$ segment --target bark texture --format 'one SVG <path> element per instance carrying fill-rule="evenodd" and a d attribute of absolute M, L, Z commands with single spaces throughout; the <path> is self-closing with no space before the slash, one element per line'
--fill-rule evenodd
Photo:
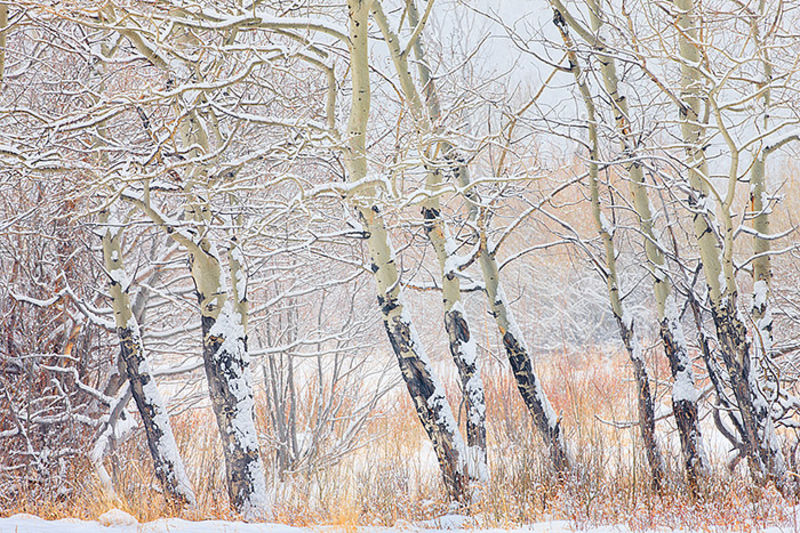
<path fill-rule="evenodd" d="M 642 165 L 638 160 L 640 142 L 632 126 L 627 100 L 620 90 L 615 58 L 608 50 L 603 40 L 603 10 L 601 4 L 595 0 L 589 0 L 591 32 L 580 24 L 567 10 L 560 0 L 551 0 L 552 4 L 563 17 L 566 23 L 598 51 L 596 56 L 606 94 L 612 106 L 616 128 L 625 159 L 624 167 L 628 175 L 630 191 L 642 234 L 649 268 L 653 277 L 653 290 L 664 352 L 669 362 L 673 380 L 672 395 L 672 405 L 677 428 L 680 435 L 683 461 L 688 483 L 692 491 L 696 491 L 701 478 L 708 473 L 708 463 L 702 443 L 702 437 L 699 425 L 697 401 L 698 396 L 682 324 L 679 319 L 662 245 L 655 230 L 655 223 L 645 182 Z"/>
<path fill-rule="evenodd" d="M 109 291 L 111 296 L 120 348 L 119 356 L 122 370 L 130 385 L 130 390 L 143 424 L 156 475 L 164 490 L 164 494 L 171 503 L 178 506 L 194 505 L 196 500 L 178 450 L 170 424 L 168 412 L 150 372 L 137 322 L 133 313 L 128 293 L 129 281 L 125 272 L 120 242 L 121 238 L 121 228 L 109 222 L 108 214 L 104 212 L 100 219 L 106 226 L 102 241 L 105 267 L 110 279 Z"/>
<path fill-rule="evenodd" d="M 503 292 L 494 250 L 489 248 L 488 237 L 484 233 L 475 236 L 482 241 L 480 254 L 478 258 L 486 288 L 487 297 L 493 317 L 503 340 L 505 350 L 519 391 L 547 447 L 553 469 L 560 475 L 565 475 L 571 467 L 571 462 L 563 437 L 559 420 L 534 372 L 529 352 Z M 465 196 L 470 205 L 470 218 L 473 223 L 477 220 L 478 197 L 472 186 L 467 163 L 459 157 L 456 148 L 446 141 L 441 141 L 440 152 L 444 154 L 446 171 L 466 191 Z M 435 83 L 428 67 L 421 35 L 412 45 L 423 90 L 424 103 L 431 121 L 435 123 L 439 121 L 441 113 Z M 413 0 L 407 3 L 409 24 L 415 28 L 419 22 L 419 16 Z"/>
<path fill-rule="evenodd" d="M 437 256 L 441 273 L 445 327 L 447 332 L 450 352 L 458 370 L 465 405 L 467 442 L 469 449 L 469 474 L 472 479 L 479 481 L 488 481 L 485 416 L 486 411 L 484 390 L 477 359 L 477 347 L 471 335 L 470 328 L 461 299 L 460 283 L 456 274 L 454 263 L 456 258 L 454 245 L 449 237 L 445 235 L 446 229 L 438 208 L 438 200 L 433 205 L 422 208 L 426 232 Z"/>
<path fill-rule="evenodd" d="M 575 47 L 569 32 L 568 25 L 561 11 L 554 6 L 554 23 L 560 32 L 566 48 L 570 66 L 587 112 L 587 123 L 589 139 L 589 152 L 588 169 L 592 215 L 595 226 L 603 244 L 605 255 L 605 275 L 611 310 L 618 324 L 621 338 L 632 364 L 637 385 L 637 393 L 639 426 L 652 478 L 653 485 L 656 490 L 661 490 L 664 484 L 665 468 L 655 430 L 654 404 L 650 387 L 650 380 L 642 354 L 641 344 L 636 333 L 633 317 L 625 313 L 620 295 L 617 272 L 616 253 L 613 238 L 613 228 L 602 212 L 599 193 L 598 161 L 600 161 L 597 131 L 597 117 L 593 99 L 586 83 Z"/>
<path fill-rule="evenodd" d="M 696 492 L 699 488 L 700 480 L 707 476 L 709 467 L 702 441 L 702 437 L 699 425 L 698 401 L 699 395 L 695 386 L 690 360 L 688 356 L 682 326 L 672 317 L 663 317 L 660 326 L 660 333 L 665 352 L 669 362 L 673 380 L 672 399 L 672 409 L 680 439 L 685 471 L 690 490 Z"/>
<path fill-rule="evenodd" d="M 436 255 L 439 266 L 442 288 L 445 326 L 448 334 L 450 353 L 458 369 L 466 414 L 466 432 L 469 451 L 468 470 L 471 479 L 478 481 L 488 481 L 485 417 L 485 396 L 477 358 L 476 345 L 470 334 L 470 327 L 461 299 L 460 283 L 457 276 L 456 247 L 448 232 L 447 224 L 442 216 L 438 196 L 433 196 L 423 203 L 422 212 L 426 234 Z M 422 100 L 410 73 L 407 56 L 400 48 L 400 39 L 391 29 L 382 9 L 380 1 L 373 2 L 373 15 L 384 37 L 405 97 L 420 135 L 427 136 L 434 134 L 431 119 L 423 105 Z M 442 176 L 439 169 L 426 165 L 427 175 L 426 185 L 431 190 L 435 190 L 442 185 Z M 417 27 L 419 21 L 415 11 L 408 17 L 413 29 Z M 435 159 L 436 145 L 426 150 L 426 160 Z"/>
<path fill-rule="evenodd" d="M 211 402 L 221 438 L 226 468 L 226 477 L 231 507 L 248 516 L 256 516 L 265 510 L 267 505 L 265 473 L 259 451 L 255 423 L 254 401 L 249 374 L 249 360 L 247 352 L 247 338 L 242 319 L 222 285 L 218 258 L 206 251 L 201 257 L 191 256 L 191 270 L 201 311 L 201 321 L 203 340 L 203 358 Z"/>
<path fill-rule="evenodd" d="M 469 455 L 469 466 L 468 473 L 472 479 L 484 482 L 488 480 L 487 452 L 485 418 L 486 407 L 484 391 L 478 365 L 475 342 L 471 335 L 468 323 L 462 309 L 452 308 L 445 312 L 445 324 L 448 335 L 451 354 L 457 366 L 461 382 L 466 414 L 466 432 Z"/>
<path fill-rule="evenodd" d="M 378 302 L 387 335 L 398 361 L 402 376 L 421 423 L 431 441 L 439 463 L 448 497 L 465 505 L 470 499 L 466 448 L 441 385 L 435 376 L 403 303 L 398 270 L 394 260 L 394 254 L 380 210 L 374 203 L 374 189 L 367 196 L 353 199 L 366 235 L 372 271 L 376 281 Z M 366 143 L 366 128 L 369 115 L 370 97 L 367 32 L 370 1 L 348 0 L 348 7 L 352 88 L 351 110 L 348 124 L 347 159 L 350 181 L 362 180 L 367 175 Z"/>
<path fill-rule="evenodd" d="M 552 407 L 546 394 L 534 372 L 529 351 L 508 305 L 507 300 L 500 282 L 496 259 L 488 250 L 489 246 L 485 232 L 482 232 L 482 251 L 479 258 L 491 311 L 502 337 L 504 347 L 520 394 L 548 448 L 552 466 L 559 475 L 567 474 L 571 466 L 571 461 L 566 448 L 559 419 Z"/>
<path fill-rule="evenodd" d="M 700 247 L 700 253 L 711 305 L 711 310 L 722 355 L 741 417 L 744 449 L 752 475 L 758 483 L 774 482 L 780 490 L 787 490 L 787 472 L 785 460 L 778 441 L 768 404 L 757 383 L 757 375 L 752 367 L 750 342 L 747 337 L 747 329 L 737 307 L 737 289 L 733 259 L 733 226 L 730 204 L 733 200 L 733 194 L 727 195 L 719 212 L 723 245 L 721 250 L 712 227 L 716 220 L 713 204 L 709 199 L 708 168 L 704 150 L 705 128 L 708 121 L 709 107 L 702 105 L 703 78 L 698 68 L 702 58 L 698 48 L 700 23 L 693 0 L 673 0 L 678 11 L 679 49 L 681 60 L 681 102 L 679 114 L 692 195 L 690 203 L 694 209 L 694 232 Z M 733 165 L 729 178 L 729 190 L 735 185 L 737 168 Z"/>

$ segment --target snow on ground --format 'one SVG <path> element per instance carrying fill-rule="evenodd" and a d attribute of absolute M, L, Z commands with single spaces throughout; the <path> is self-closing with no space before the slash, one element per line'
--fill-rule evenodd
<path fill-rule="evenodd" d="M 296 527 L 278 524 L 233 522 L 216 520 L 200 521 L 190 521 L 174 518 L 158 520 L 141 524 L 128 514 L 114 508 L 94 521 L 67 519 L 50 521 L 28 514 L 18 514 L 5 518 L 0 518 L 0 533 L 223 533 L 334 533 L 341 531 L 364 533 L 386 533 L 395 530 L 424 533 L 451 532 L 455 531 L 483 533 L 570 533 L 581 530 L 590 533 L 634 533 L 625 525 L 577 529 L 574 523 L 565 521 L 550 521 L 537 523 L 511 530 L 473 528 L 468 517 L 453 515 L 443 516 L 415 524 L 407 523 L 399 524 L 396 528 L 378 527 L 360 527 L 330 526 Z M 794 529 L 774 528 L 761 530 L 765 533 L 783 533 Z M 652 533 L 668 533 L 667 529 L 659 528 Z M 638 529 L 635 533 L 650 533 Z M 689 530 L 681 529 L 681 533 L 689 533 Z"/>

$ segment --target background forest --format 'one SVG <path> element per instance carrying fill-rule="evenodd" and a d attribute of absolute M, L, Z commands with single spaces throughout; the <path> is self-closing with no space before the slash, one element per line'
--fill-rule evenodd
<path fill-rule="evenodd" d="M 92 518 L 114 506 L 145 520 L 166 516 L 266 519 L 293 524 L 395 525 L 454 511 L 475 516 L 478 525 L 506 527 L 554 517 L 585 525 L 627 522 L 631 528 L 797 525 L 800 331 L 800 246 L 798 240 L 800 117 L 800 4 L 786 0 L 537 0 L 496 3 L 476 0 L 263 0 L 31 1 L 0 2 L 0 512 Z"/>

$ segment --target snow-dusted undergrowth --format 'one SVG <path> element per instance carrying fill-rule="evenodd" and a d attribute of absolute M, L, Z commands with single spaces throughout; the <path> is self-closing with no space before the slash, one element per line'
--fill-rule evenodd
<path fill-rule="evenodd" d="M 448 515 L 421 522 L 399 524 L 395 527 L 360 527 L 330 526 L 296 527 L 271 523 L 248 523 L 218 520 L 194 521 L 172 518 L 138 524 L 133 517 L 115 508 L 93 521 L 70 519 L 48 521 L 29 514 L 18 514 L 5 518 L 0 518 L 0 533 L 193 533 L 209 533 L 214 532 L 237 533 L 331 533 L 342 530 L 361 533 L 381 533 L 391 531 L 403 531 L 431 533 L 449 531 L 470 531 L 486 533 L 526 532 L 535 533 L 556 533 L 582 531 L 593 533 L 632 533 L 631 529 L 624 525 L 578 528 L 575 523 L 567 521 L 544 521 L 513 529 L 480 529 L 475 527 L 470 518 L 457 515 Z M 765 533 L 784 533 L 798 529 L 774 527 L 761 530 Z M 637 533 L 664 532 L 671 531 L 662 527 L 651 530 L 636 530 Z M 680 529 L 681 533 L 692 530 Z"/>

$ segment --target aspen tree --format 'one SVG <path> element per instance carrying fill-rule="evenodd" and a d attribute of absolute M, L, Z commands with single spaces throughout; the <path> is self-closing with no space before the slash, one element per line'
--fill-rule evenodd
<path fill-rule="evenodd" d="M 152 375 L 141 335 L 139 323 L 129 296 L 131 281 L 125 269 L 121 243 L 125 224 L 111 213 L 117 207 L 113 205 L 100 212 L 99 220 L 101 227 L 103 262 L 109 281 L 109 294 L 111 298 L 117 336 L 119 340 L 118 369 L 122 377 L 126 377 L 133 398 L 142 421 L 156 476 L 161 484 L 170 503 L 179 506 L 196 504 L 196 499 L 179 453 L 170 422 L 168 410 Z M 104 122 L 97 126 L 100 134 L 95 137 L 95 149 L 101 145 L 101 137 L 108 136 Z M 100 150 L 102 166 L 108 166 L 108 157 Z M 91 71 L 94 78 L 102 78 L 97 68 L 93 66 Z M 120 383 L 110 385 L 115 388 L 122 387 Z"/>
<path fill-rule="evenodd" d="M 596 230 L 602 239 L 605 256 L 605 274 L 612 313 L 619 327 L 620 335 L 633 367 L 637 386 L 637 395 L 639 426 L 651 474 L 653 485 L 656 490 L 662 490 L 664 485 L 665 466 L 656 435 L 654 402 L 650 388 L 650 377 L 643 358 L 641 341 L 638 336 L 634 317 L 624 310 L 617 274 L 616 252 L 613 237 L 614 229 L 603 213 L 600 200 L 598 168 L 600 159 L 596 110 L 586 79 L 586 75 L 582 68 L 566 22 L 561 12 L 554 6 L 554 21 L 563 39 L 569 62 L 569 70 L 573 74 L 587 113 L 586 121 L 589 139 L 589 149 L 588 170 L 592 216 Z"/>
<path fill-rule="evenodd" d="M 437 257 L 440 269 L 445 328 L 448 334 L 450 351 L 459 373 L 466 410 L 466 432 L 469 451 L 469 476 L 478 481 L 488 481 L 485 416 L 486 408 L 484 391 L 477 356 L 477 346 L 462 302 L 455 242 L 442 215 L 439 197 L 433 194 L 423 202 L 422 210 L 425 232 Z M 399 37 L 392 31 L 382 9 L 380 0 L 373 0 L 373 15 L 384 37 L 404 94 L 419 135 L 425 137 L 434 133 L 430 120 L 409 69 L 408 53 L 419 38 L 424 21 L 417 21 L 414 28 L 416 36 L 401 50 Z M 427 170 L 426 187 L 433 192 L 442 185 L 442 170 L 430 165 Z M 428 152 L 426 159 L 431 160 L 435 155 Z M 432 7 L 432 0 L 427 4 Z"/>
<path fill-rule="evenodd" d="M 747 329 L 737 306 L 738 295 L 733 260 L 733 242 L 734 232 L 731 210 L 738 175 L 738 150 L 723 124 L 713 97 L 705 99 L 703 75 L 700 70 L 704 60 L 700 47 L 700 22 L 694 0 L 674 0 L 678 32 L 681 79 L 681 100 L 678 108 L 681 132 L 685 150 L 688 181 L 692 191 L 690 203 L 694 210 L 693 219 L 694 232 L 698 244 L 714 321 L 722 355 L 741 417 L 744 449 L 753 476 L 759 482 L 774 481 L 782 490 L 786 488 L 786 464 L 777 437 L 768 404 L 757 383 L 757 369 L 752 358 L 750 341 L 747 336 Z M 716 194 L 709 182 L 709 167 L 705 155 L 705 132 L 713 111 L 723 138 L 731 150 L 731 156 L 726 194 L 719 198 L 720 208 L 716 214 L 710 194 Z M 722 240 L 721 247 L 713 227 L 718 215 Z"/>
<path fill-rule="evenodd" d="M 186 250 L 200 314 L 202 337 L 202 354 L 212 407 L 220 434 L 225 461 L 227 486 L 231 507 L 247 516 L 258 516 L 267 509 L 266 480 L 254 422 L 255 410 L 247 347 L 247 311 L 245 285 L 235 241 L 230 245 L 227 277 L 219 248 L 209 235 L 212 218 L 210 207 L 197 190 L 208 178 L 203 167 L 193 164 L 186 169 L 183 191 L 186 199 L 184 206 L 185 218 L 191 226 L 188 230 L 179 228 L 177 222 L 170 219 L 151 204 L 148 184 L 143 196 L 123 195 L 124 199 L 135 205 L 157 225 Z M 177 124 L 181 144 L 187 147 L 188 158 L 196 158 L 211 151 L 206 125 L 194 108 L 188 107 L 185 118 Z M 177 75 L 161 56 L 135 31 L 120 24 L 118 31 L 127 38 L 148 61 L 171 77 Z M 182 116 L 184 108 L 175 104 L 176 116 Z"/>
<path fill-rule="evenodd" d="M 484 228 L 477 236 L 480 243 L 479 263 L 491 312 L 501 336 L 519 392 L 548 448 L 553 469 L 561 475 L 566 474 L 572 465 L 564 440 L 560 421 L 533 369 L 530 352 L 508 303 L 500 278 L 496 257 L 497 249 L 491 244 Z M 440 152 L 445 158 L 445 169 L 463 190 L 470 207 L 470 218 L 473 223 L 478 222 L 480 200 L 472 184 L 468 166 L 451 143 L 445 140 L 441 142 Z M 431 122 L 438 122 L 441 114 L 439 100 L 435 83 L 427 64 L 424 47 L 420 36 L 412 43 L 425 102 Z M 415 27 L 419 25 L 419 16 L 413 0 L 407 1 L 409 23 Z"/>
<path fill-rule="evenodd" d="M 612 51 L 607 49 L 601 34 L 603 24 L 601 3 L 597 0 L 587 0 L 592 32 L 582 26 L 569 12 L 560 0 L 550 2 L 569 26 L 597 51 L 596 57 L 607 96 L 611 103 L 617 131 L 626 161 L 624 165 L 627 174 L 630 191 L 642 234 L 649 268 L 653 279 L 653 288 L 660 335 L 673 377 L 672 396 L 672 408 L 680 437 L 684 466 L 690 487 L 696 491 L 700 478 L 708 473 L 708 462 L 702 443 L 702 434 L 699 426 L 698 393 L 695 382 L 683 328 L 680 319 L 662 246 L 655 229 L 655 219 L 645 183 L 643 164 L 638 159 L 639 142 L 633 130 L 627 100 L 620 90 L 615 60 Z"/>
<path fill-rule="evenodd" d="M 106 210 L 101 215 L 103 259 L 109 282 L 109 290 L 120 347 L 119 356 L 146 433 L 148 446 L 154 465 L 156 475 L 170 501 L 178 505 L 194 505 L 196 501 L 190 482 L 184 468 L 170 424 L 168 411 L 150 371 L 137 320 L 134 314 L 128 293 L 131 282 L 125 270 L 121 241 L 124 226 Z"/>
<path fill-rule="evenodd" d="M 377 297 L 385 328 L 419 418 L 433 445 L 442 473 L 448 498 L 467 504 L 470 498 L 466 448 L 441 384 L 435 375 L 406 308 L 394 254 L 380 209 L 372 197 L 353 199 L 366 235 L 370 259 L 370 266 L 375 278 L 378 293 Z M 366 178 L 368 170 L 366 143 L 366 132 L 370 106 L 370 91 L 367 32 L 371 0 L 348 0 L 350 63 L 352 94 L 350 114 L 347 127 L 346 154 L 350 182 L 358 182 Z M 373 197 L 375 193 L 373 184 L 367 194 Z"/>

